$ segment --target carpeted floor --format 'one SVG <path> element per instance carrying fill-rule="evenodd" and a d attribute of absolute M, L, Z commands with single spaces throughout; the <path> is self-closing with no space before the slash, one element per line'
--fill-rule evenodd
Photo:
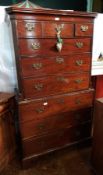
<path fill-rule="evenodd" d="M 54 152 L 45 156 L 43 156 L 36 161 L 35 162 L 33 165 L 33 167 L 26 170 L 23 170 L 20 165 L 18 161 L 15 161 L 11 162 L 11 163 L 3 173 L 2 171 L 2 175 L 94 175 L 93 170 L 91 166 L 91 148 L 89 147 L 87 148 L 69 150 L 71 149 L 65 149 Z"/>

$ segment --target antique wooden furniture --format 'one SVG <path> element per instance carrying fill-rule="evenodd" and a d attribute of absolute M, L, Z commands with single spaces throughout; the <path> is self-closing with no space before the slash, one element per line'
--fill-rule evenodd
<path fill-rule="evenodd" d="M 12 26 L 17 67 L 18 87 L 18 97 L 19 123 L 21 136 L 22 150 L 22 160 L 24 165 L 37 156 L 44 154 L 63 147 L 89 139 L 91 136 L 91 124 L 94 89 L 90 89 L 91 73 L 91 64 L 93 25 L 93 21 L 96 13 L 75 12 L 71 11 L 55 10 L 45 9 L 41 8 L 37 9 L 28 1 L 25 2 L 15 5 L 7 9 L 7 12 L 10 16 Z"/>
<path fill-rule="evenodd" d="M 14 96 L 13 94 L 5 93 L 0 93 L 0 172 L 5 168 L 12 158 L 14 158 L 15 154 L 16 145 L 15 142 L 15 138 L 14 115 L 14 110 L 15 112 L 14 108 L 15 104 Z"/>
<path fill-rule="evenodd" d="M 103 98 L 100 98 L 96 100 L 95 105 L 94 116 L 94 120 L 93 124 L 94 122 L 93 137 L 93 144 L 92 157 L 92 161 L 94 168 L 98 175 L 102 175 L 103 173 Z"/>

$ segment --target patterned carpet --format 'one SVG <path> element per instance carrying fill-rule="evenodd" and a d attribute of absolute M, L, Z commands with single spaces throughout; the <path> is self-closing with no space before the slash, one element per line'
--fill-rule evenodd
<path fill-rule="evenodd" d="M 91 161 L 91 149 L 89 146 L 88 148 L 76 149 L 72 150 L 68 149 L 64 149 L 59 151 L 54 152 L 45 156 L 43 156 L 36 161 L 35 162 L 33 165 L 33 167 L 26 170 L 23 170 L 21 167 L 19 162 L 15 160 L 16 161 L 11 162 L 11 163 L 7 168 L 1 175 L 94 175 L 93 170 L 91 166 L 90 159 Z"/>

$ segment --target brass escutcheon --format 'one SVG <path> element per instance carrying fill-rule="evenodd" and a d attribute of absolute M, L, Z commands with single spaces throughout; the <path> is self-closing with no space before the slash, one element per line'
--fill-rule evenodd
<path fill-rule="evenodd" d="M 37 128 L 41 130 L 44 129 L 45 129 L 45 124 L 41 123 L 37 125 Z"/>
<path fill-rule="evenodd" d="M 44 112 L 44 108 L 37 108 L 36 111 L 37 113 L 41 113 Z"/>
<path fill-rule="evenodd" d="M 32 64 L 32 67 L 36 69 L 37 70 L 41 68 L 42 68 L 42 63 L 36 63 Z"/>
<path fill-rule="evenodd" d="M 82 83 L 83 81 L 83 79 L 77 79 L 74 81 L 78 84 Z"/>
<path fill-rule="evenodd" d="M 56 63 L 60 64 L 64 62 L 64 58 L 58 57 L 56 59 Z"/>
<path fill-rule="evenodd" d="M 25 28 L 29 31 L 33 31 L 34 29 L 34 24 L 32 23 L 27 23 L 25 26 Z"/>
<path fill-rule="evenodd" d="M 81 42 L 76 42 L 76 46 L 79 48 L 82 48 L 83 47 L 83 43 Z"/>
<path fill-rule="evenodd" d="M 32 43 L 31 46 L 33 50 L 38 50 L 40 47 L 40 43 Z"/>
<path fill-rule="evenodd" d="M 65 82 L 65 78 L 61 76 L 59 77 L 57 77 L 57 81 L 64 82 Z"/>
<path fill-rule="evenodd" d="M 86 25 L 81 25 L 80 29 L 82 30 L 80 31 L 86 32 L 88 30 L 88 26 Z"/>
<path fill-rule="evenodd" d="M 41 91 L 43 87 L 43 84 L 39 83 L 37 84 L 34 85 L 34 86 L 36 90 Z"/>
<path fill-rule="evenodd" d="M 80 99 L 76 99 L 75 103 L 79 105 L 80 103 L 81 105 L 81 100 Z"/>
<path fill-rule="evenodd" d="M 81 66 L 83 64 L 83 60 L 76 60 L 76 64 L 77 66 Z"/>

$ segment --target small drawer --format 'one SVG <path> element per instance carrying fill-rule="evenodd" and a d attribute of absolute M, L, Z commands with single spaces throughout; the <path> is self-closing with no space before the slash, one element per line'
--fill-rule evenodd
<path fill-rule="evenodd" d="M 63 39 L 63 42 L 61 51 L 62 52 L 58 51 L 57 46 L 57 40 L 55 39 L 19 39 L 19 51 L 22 56 L 34 56 L 34 54 L 41 56 L 50 55 L 48 56 L 57 55 L 55 56 L 60 55 L 67 55 L 73 53 L 90 52 L 91 52 L 91 45 L 92 47 L 91 43 L 92 39 L 90 38 L 78 38 L 76 39 Z"/>
<path fill-rule="evenodd" d="M 49 38 L 47 37 L 57 38 L 57 33 L 60 32 L 61 38 L 66 38 L 73 37 L 74 33 L 74 25 L 69 23 L 55 22 L 56 23 L 52 22 L 47 22 L 43 23 L 43 37 Z"/>
<path fill-rule="evenodd" d="M 23 79 L 24 90 L 24 94 L 25 98 L 39 98 L 51 95 L 56 95 L 58 94 L 72 92 L 80 90 L 87 89 L 89 88 L 89 73 L 78 73 L 76 74 L 65 74 L 53 76 L 49 76 L 38 78 L 33 78 Z"/>
<path fill-rule="evenodd" d="M 87 123 L 85 124 L 76 126 L 76 127 L 65 128 L 64 130 L 58 130 L 58 131 L 51 134 L 46 135 L 36 138 L 26 140 L 22 141 L 23 151 L 23 157 L 25 158 L 29 156 L 37 156 L 38 154 L 42 154 L 46 152 L 60 148 L 66 145 L 68 145 L 72 144 L 76 142 L 78 142 L 90 137 L 91 135 L 91 123 Z"/>
<path fill-rule="evenodd" d="M 93 24 L 91 23 L 86 23 L 82 24 L 84 23 L 78 23 L 80 24 L 75 24 L 75 36 L 92 36 L 93 34 Z"/>
<path fill-rule="evenodd" d="M 71 111 L 88 108 L 92 106 L 93 104 L 93 102 L 94 90 L 91 89 L 89 90 L 82 91 L 78 93 L 76 91 L 76 93 L 61 95 L 54 97 L 54 96 L 47 98 L 40 100 L 42 99 L 34 100 L 27 100 L 20 102 L 19 103 L 19 121 L 22 122 L 33 120 L 40 120 L 44 118 L 48 118 L 46 117 L 51 116 L 57 115 L 61 113 Z"/>
<path fill-rule="evenodd" d="M 21 59 L 20 61 L 22 74 L 23 77 L 28 77 L 32 76 L 35 77 L 60 73 L 58 72 L 65 73 L 63 72 L 69 73 L 85 71 L 89 71 L 90 70 L 91 54 L 89 53 L 82 53 L 82 55 L 80 54 L 74 54 L 66 56 L 47 57 L 42 57 L 26 58 L 26 57 Z"/>
<path fill-rule="evenodd" d="M 22 20 L 23 21 L 18 20 L 16 25 L 16 29 L 17 35 L 19 38 L 22 37 L 20 38 L 24 37 L 28 37 L 26 38 L 30 37 L 34 37 L 36 38 L 40 37 L 41 39 L 42 35 L 42 23 L 40 22 L 35 22 L 31 20 L 24 21 Z"/>
<path fill-rule="evenodd" d="M 25 139 L 35 136 L 43 135 L 44 133 L 48 133 L 52 131 L 52 130 L 56 130 L 62 128 L 68 127 L 75 126 L 81 123 L 84 123 L 91 120 L 92 115 L 91 110 L 91 108 L 87 108 L 89 109 L 86 109 L 78 111 L 71 111 L 67 113 L 62 113 L 55 116 L 49 116 L 46 118 L 42 119 L 42 118 L 38 120 L 36 119 L 26 122 L 20 122 L 20 130 L 22 139 Z"/>

